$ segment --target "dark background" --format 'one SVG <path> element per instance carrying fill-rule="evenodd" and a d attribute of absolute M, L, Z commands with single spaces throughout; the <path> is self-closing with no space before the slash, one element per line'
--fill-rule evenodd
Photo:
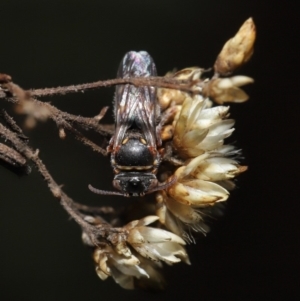
<path fill-rule="evenodd" d="M 207 237 L 188 247 L 192 266 L 180 264 L 165 270 L 168 286 L 165 292 L 155 294 L 142 291 L 124 291 L 110 279 L 104 282 L 97 278 L 89 253 L 81 243 L 79 227 L 67 215 L 50 193 L 40 175 L 34 170 L 29 177 L 20 177 L 0 167 L 0 300 L 173 300 L 177 299 L 198 300 L 297 300 L 299 296 L 299 169 L 297 145 L 299 141 L 299 82 L 296 44 L 299 38 L 298 14 L 294 0 L 282 5 L 283 1 L 200 1 L 147 1 L 40 1 L 1 1 L 0 5 L 0 71 L 12 75 L 14 81 L 24 88 L 38 88 L 83 83 L 114 77 L 121 58 L 128 50 L 147 50 L 154 58 L 160 76 L 172 69 L 198 65 L 205 68 L 211 66 L 225 41 L 231 37 L 250 15 L 254 18 L 258 33 L 254 57 L 239 73 L 255 78 L 255 84 L 246 88 L 251 97 L 247 103 L 231 106 L 231 115 L 236 121 L 234 140 L 243 151 L 249 170 L 239 178 L 238 187 L 229 199 L 225 217 L 214 223 L 212 231 Z M 112 176 L 108 158 L 103 158 L 82 145 L 70 136 L 64 141 L 59 140 L 56 127 L 52 122 L 40 125 L 30 133 L 32 147 L 40 149 L 41 157 L 58 183 L 62 183 L 66 192 L 77 201 L 88 204 L 106 204 L 119 205 L 125 199 L 92 195 L 86 187 L 90 183 L 99 188 L 110 189 Z M 103 105 L 111 105 L 113 90 L 108 88 L 82 94 L 48 99 L 56 106 L 71 113 L 94 117 Z M 105 121 L 112 121 L 111 109 Z"/>

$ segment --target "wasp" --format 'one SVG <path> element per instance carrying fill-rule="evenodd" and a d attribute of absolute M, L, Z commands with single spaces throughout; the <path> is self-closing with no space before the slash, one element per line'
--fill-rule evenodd
<path fill-rule="evenodd" d="M 96 189 L 89 184 L 90 190 L 98 194 L 132 196 L 142 196 L 148 193 L 164 189 L 173 184 L 174 180 L 170 181 L 165 184 L 159 183 L 156 176 L 158 168 L 162 160 L 163 149 L 160 134 L 160 108 L 157 101 L 156 92 L 156 88 L 151 86 L 135 86 L 130 84 L 116 86 L 114 104 L 115 132 L 110 141 L 107 150 L 111 155 L 111 163 L 115 176 L 114 175 L 113 185 L 118 191 L 105 191 Z M 118 78 L 146 77 L 151 77 L 157 75 L 156 67 L 152 58 L 147 52 L 143 51 L 138 52 L 130 51 L 124 57 L 120 64 L 117 75 Z"/>

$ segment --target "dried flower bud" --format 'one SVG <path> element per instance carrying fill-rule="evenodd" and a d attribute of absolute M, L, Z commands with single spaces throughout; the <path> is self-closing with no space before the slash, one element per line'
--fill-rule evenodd
<path fill-rule="evenodd" d="M 170 106 L 171 104 L 174 105 L 179 105 L 183 103 L 186 97 L 188 97 L 188 93 L 179 90 L 163 88 L 159 88 L 157 92 L 157 95 L 160 106 L 163 110 Z M 197 67 L 189 67 L 191 68 L 186 68 L 172 74 L 168 74 L 165 76 L 180 80 L 195 81 L 199 80 L 203 70 Z"/>
<path fill-rule="evenodd" d="M 169 140 L 173 137 L 173 134 L 174 130 L 172 125 L 167 125 L 163 127 L 161 133 L 161 137 L 162 141 Z"/>
<path fill-rule="evenodd" d="M 11 82 L 12 79 L 11 76 L 6 74 L 0 73 L 0 84 Z"/>
<path fill-rule="evenodd" d="M 242 26 L 234 37 L 227 41 L 223 48 L 218 56 L 214 66 L 215 73 L 222 75 L 228 75 L 232 73 L 235 69 L 241 66 L 249 60 L 253 53 L 253 48 L 256 36 L 256 32 L 255 25 L 252 18 L 248 18 Z"/>
<path fill-rule="evenodd" d="M 214 79 L 208 82 L 203 88 L 202 92 L 204 96 L 213 99 L 216 103 L 221 104 L 225 102 L 233 102 L 238 103 L 245 102 L 249 97 L 243 90 L 238 87 L 255 82 L 252 78 L 245 76 L 235 76 L 228 78 L 220 78 Z"/>
<path fill-rule="evenodd" d="M 63 128 L 59 128 L 59 136 L 61 139 L 65 139 L 66 138 L 66 134 L 64 129 Z"/>
<path fill-rule="evenodd" d="M 25 114 L 27 117 L 25 121 L 25 126 L 28 128 L 32 128 L 36 125 L 36 121 L 46 121 L 49 117 L 51 114 L 50 110 L 45 106 L 44 106 L 33 100 L 29 99 L 30 100 L 25 100 L 19 101 L 17 106 L 15 107 L 15 111 L 20 114 Z"/>

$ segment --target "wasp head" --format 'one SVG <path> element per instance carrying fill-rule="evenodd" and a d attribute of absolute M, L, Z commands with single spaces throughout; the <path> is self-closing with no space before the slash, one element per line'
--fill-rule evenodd
<path fill-rule="evenodd" d="M 124 195 L 133 196 L 142 196 L 147 192 L 153 190 L 158 184 L 158 182 L 155 175 L 150 173 L 131 172 L 127 172 L 125 173 L 121 173 L 115 176 L 113 183 L 114 187 L 124 193 Z"/>

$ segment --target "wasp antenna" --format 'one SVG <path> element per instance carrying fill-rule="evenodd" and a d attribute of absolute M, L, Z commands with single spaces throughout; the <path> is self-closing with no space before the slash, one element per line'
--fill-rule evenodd
<path fill-rule="evenodd" d="M 126 196 L 125 194 L 118 192 L 110 191 L 100 190 L 95 188 L 91 185 L 89 183 L 88 187 L 93 193 L 103 195 L 115 195 Z"/>
<path fill-rule="evenodd" d="M 168 182 L 157 186 L 146 193 L 147 194 L 157 191 L 166 189 L 171 186 L 177 181 L 177 177 L 176 176 L 172 176 Z"/>

